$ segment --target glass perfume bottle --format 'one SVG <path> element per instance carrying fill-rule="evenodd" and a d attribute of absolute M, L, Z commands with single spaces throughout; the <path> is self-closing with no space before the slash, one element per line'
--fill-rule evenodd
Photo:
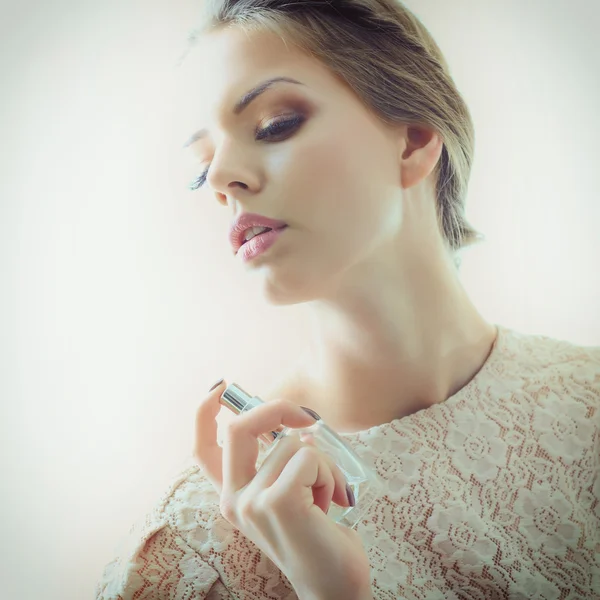
<path fill-rule="evenodd" d="M 356 503 L 354 507 L 344 507 L 332 502 L 326 514 L 336 522 L 352 528 L 364 517 L 374 501 L 383 488 L 383 482 L 372 469 L 368 467 L 347 443 L 320 419 L 314 425 L 302 428 L 281 427 L 277 430 L 261 435 L 259 440 L 266 452 L 260 463 L 267 457 L 281 438 L 285 436 L 298 436 L 300 440 L 315 446 L 332 458 L 342 472 L 353 492 Z M 237 384 L 233 383 L 226 388 L 219 401 L 237 414 L 241 414 L 264 403 L 258 396 L 252 397 Z"/>

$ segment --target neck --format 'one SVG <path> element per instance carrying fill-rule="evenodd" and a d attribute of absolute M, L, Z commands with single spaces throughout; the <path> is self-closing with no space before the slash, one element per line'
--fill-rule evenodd
<path fill-rule="evenodd" d="M 390 284 L 391 274 L 381 261 L 361 266 L 362 274 L 352 273 L 352 280 L 361 277 L 361 286 L 338 286 L 335 295 L 309 303 L 312 336 L 291 380 L 276 394 L 313 409 L 333 428 L 341 432 L 358 431 L 402 417 L 445 400 L 456 393 L 474 377 L 488 357 L 496 336 L 496 328 L 484 320 L 471 302 L 459 281 L 453 264 L 445 251 L 441 253 L 424 251 L 403 273 L 394 272 L 394 285 Z M 433 261 L 430 256 L 446 257 Z"/>

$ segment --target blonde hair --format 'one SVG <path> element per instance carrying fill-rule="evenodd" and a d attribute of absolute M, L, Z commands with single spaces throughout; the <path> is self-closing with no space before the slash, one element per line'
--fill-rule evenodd
<path fill-rule="evenodd" d="M 447 63 L 432 36 L 416 16 L 397 0 L 203 0 L 199 26 L 189 35 L 190 48 L 201 35 L 223 28 L 238 27 L 247 32 L 270 31 L 320 61 L 351 87 L 362 102 L 386 124 L 420 124 L 431 128 L 440 134 L 445 143 L 435 171 L 438 220 L 441 232 L 448 248 L 455 256 L 456 266 L 460 266 L 457 251 L 483 238 L 467 221 L 464 214 L 465 202 L 474 153 L 474 129 L 469 110 L 450 75 Z"/>

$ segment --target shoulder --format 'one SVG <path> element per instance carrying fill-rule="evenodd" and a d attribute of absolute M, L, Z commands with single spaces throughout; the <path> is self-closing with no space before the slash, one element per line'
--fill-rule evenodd
<path fill-rule="evenodd" d="M 600 347 L 585 346 L 539 334 L 527 334 L 500 327 L 492 362 L 483 379 L 484 387 L 481 391 L 480 415 L 482 419 L 490 419 L 502 428 L 511 431 L 510 440 L 519 440 L 523 445 L 511 460 L 523 459 L 550 468 L 540 452 L 561 464 L 570 465 L 581 460 L 589 460 L 595 470 L 599 467 L 596 457 L 600 448 Z M 497 426 L 493 425 L 492 430 L 497 431 Z"/>
<path fill-rule="evenodd" d="M 501 366 L 504 370 L 520 374 L 530 384 L 557 383 L 565 390 L 586 390 L 600 397 L 600 346 L 586 346 L 540 334 L 528 334 L 500 326 L 499 331 Z"/>
<path fill-rule="evenodd" d="M 156 504 L 152 515 L 144 521 L 140 539 L 146 538 L 148 533 L 157 527 L 166 524 L 191 548 L 199 555 L 214 558 L 214 555 L 240 543 L 238 530 L 222 516 L 220 509 L 220 496 L 202 469 L 190 456 L 165 488 L 165 492 Z"/>
<path fill-rule="evenodd" d="M 268 589 L 276 588 L 289 594 L 291 589 L 274 563 L 254 544 L 223 517 L 220 511 L 219 495 L 203 471 L 190 457 L 185 468 L 181 466 L 150 513 L 133 526 L 113 561 L 107 566 L 97 586 L 96 600 L 126 600 L 136 598 L 139 590 L 152 593 L 148 597 L 162 598 L 165 590 L 175 590 L 175 596 L 213 599 L 230 596 L 228 590 L 243 592 L 246 585 L 260 579 Z"/>
<path fill-rule="evenodd" d="M 193 465 L 183 472 L 176 485 L 173 489 L 165 506 L 166 517 L 184 540 L 201 555 L 213 555 L 239 544 L 239 533 L 236 528 L 223 517 L 220 510 L 220 500 L 219 495 L 201 468 L 197 465 Z"/>
<path fill-rule="evenodd" d="M 216 507 L 210 491 L 216 494 L 210 483 L 201 473 L 198 466 L 188 466 L 170 480 L 163 494 L 154 504 L 152 509 L 135 523 L 119 542 L 112 560 L 105 566 L 96 586 L 95 599 L 100 600 L 126 600 L 135 596 L 142 589 L 161 598 L 161 590 L 181 588 L 182 582 L 199 598 L 215 597 L 221 585 L 218 570 L 211 564 L 209 548 L 201 544 L 193 547 L 186 538 L 188 521 L 202 520 L 208 528 L 219 510 L 217 498 Z M 192 519 L 191 512 L 198 515 Z"/>
<path fill-rule="evenodd" d="M 105 567 L 96 585 L 95 600 L 134 600 L 142 590 L 151 597 L 162 598 L 162 590 L 177 590 L 182 588 L 182 580 L 188 588 L 195 593 L 194 597 L 203 598 L 213 597 L 219 590 L 221 584 L 217 570 L 213 567 L 188 545 L 170 524 L 164 521 L 147 528 L 144 534 L 140 535 L 141 530 L 138 525 L 133 527 L 117 554 Z"/>

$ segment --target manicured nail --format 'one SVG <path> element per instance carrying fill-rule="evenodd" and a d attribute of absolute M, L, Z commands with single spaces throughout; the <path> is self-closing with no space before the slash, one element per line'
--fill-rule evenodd
<path fill-rule="evenodd" d="M 224 378 L 220 378 L 209 390 L 209 394 L 211 392 L 217 387 L 224 381 Z"/>
<path fill-rule="evenodd" d="M 300 407 L 316 420 L 321 420 L 321 418 L 316 412 L 309 408 L 304 407 Z"/>
<path fill-rule="evenodd" d="M 356 504 L 355 498 L 352 490 L 348 483 L 347 485 L 346 483 L 346 490 L 348 498 L 349 504 L 353 508 Z"/>

